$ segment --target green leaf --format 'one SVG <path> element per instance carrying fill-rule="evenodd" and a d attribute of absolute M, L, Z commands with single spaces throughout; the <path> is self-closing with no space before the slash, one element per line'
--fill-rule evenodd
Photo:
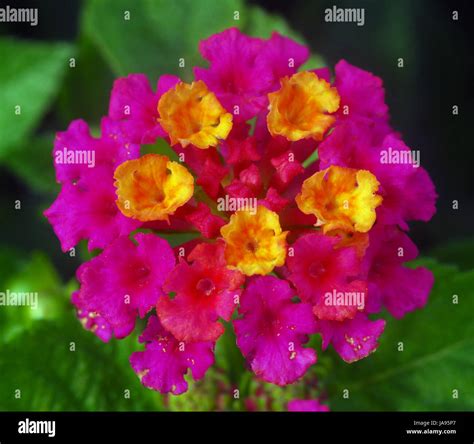
<path fill-rule="evenodd" d="M 141 146 L 141 154 L 143 155 L 153 153 L 161 154 L 162 155 L 166 155 L 170 160 L 180 162 L 178 154 L 174 151 L 164 139 L 159 138 L 154 144 L 149 144 Z"/>
<path fill-rule="evenodd" d="M 378 349 L 373 355 L 353 364 L 346 364 L 339 357 L 334 357 L 333 367 L 324 382 L 329 393 L 329 399 L 332 410 L 376 410 L 419 411 L 442 410 L 440 411 L 474 410 L 474 324 L 471 319 L 474 308 L 474 271 L 460 272 L 454 267 L 440 264 L 433 260 L 416 261 L 429 267 L 435 275 L 435 284 L 428 303 L 424 309 L 409 313 L 401 320 L 389 318 Z M 344 400 L 343 389 L 349 389 L 349 398 Z M 458 295 L 458 304 L 453 303 L 453 295 Z M 403 351 L 398 350 L 403 343 Z"/>
<path fill-rule="evenodd" d="M 36 321 L 34 328 L 23 333 L 2 347 L 2 358 L 0 362 L 0 410 L 16 411 L 20 410 L 33 411 L 111 411 L 158 410 L 162 409 L 161 395 L 144 388 L 130 366 L 126 358 L 133 347 L 139 348 L 134 335 L 122 341 L 114 341 L 104 344 L 91 333 L 84 330 L 71 312 L 62 322 Z"/>
<path fill-rule="evenodd" d="M 35 252 L 26 259 L 16 252 L 16 259 L 9 271 L 9 275 L 2 279 L 2 295 L 6 294 L 4 303 L 8 301 L 8 294 L 13 297 L 12 304 L 0 305 L 0 323 L 2 327 L 2 341 L 8 341 L 32 327 L 37 319 L 52 319 L 59 318 L 70 309 L 69 297 L 70 293 L 63 284 L 54 267 L 47 256 L 41 252 Z"/>
<path fill-rule="evenodd" d="M 53 149 L 54 137 L 53 133 L 34 138 L 28 142 L 24 142 L 16 149 L 14 154 L 5 159 L 5 164 L 35 192 L 54 194 L 58 193 L 60 186 L 56 183 L 55 174 L 51 153 Z"/>
<path fill-rule="evenodd" d="M 78 42 L 77 55 L 75 62 L 75 67 L 69 69 L 62 88 L 59 95 L 59 113 L 64 126 L 67 126 L 70 121 L 76 119 L 83 119 L 90 123 L 99 124 L 102 116 L 108 114 L 108 105 L 110 92 L 114 81 L 114 76 L 102 55 L 92 40 L 85 35 L 81 35 Z"/>
<path fill-rule="evenodd" d="M 173 248 L 182 244 L 201 237 L 200 233 L 196 232 L 171 233 L 161 232 L 156 232 L 157 236 L 168 241 Z"/>
<path fill-rule="evenodd" d="M 2 292 L 37 294 L 37 306 L 0 305 L 0 324 L 2 328 L 0 339 L 1 358 L 0 363 L 0 411 L 9 410 L 45 411 L 56 410 L 158 410 L 162 408 L 162 396 L 143 387 L 128 363 L 131 352 L 141 349 L 137 339 L 138 333 L 143 328 L 142 321 L 137 323 L 136 332 L 122 341 L 113 340 L 106 344 L 102 342 L 90 332 L 83 329 L 69 301 L 71 292 L 77 288 L 76 280 L 64 285 L 53 265 L 43 253 L 34 253 L 26 260 L 14 250 L 1 249 L 0 254 L 0 265 L 6 264 L 10 258 L 9 276 L 1 276 Z"/>
<path fill-rule="evenodd" d="M 306 168 L 318 160 L 319 156 L 318 151 L 315 149 L 311 154 L 303 163 L 303 167 Z"/>
<path fill-rule="evenodd" d="M 440 245 L 430 251 L 430 256 L 434 257 L 441 262 L 458 266 L 462 270 L 474 269 L 474 239 L 462 239 L 464 240 L 455 241 Z"/>
<path fill-rule="evenodd" d="M 239 22 L 234 20 L 234 12 L 244 9 L 240 0 L 217 1 L 213 0 L 181 0 L 177 3 L 166 0 L 136 0 L 132 2 L 125 0 L 89 0 L 86 5 L 83 17 L 83 30 L 96 44 L 116 74 L 122 76 L 135 72 L 142 72 L 155 79 L 163 73 L 176 74 L 188 79 L 191 74 L 191 68 L 201 62 L 198 52 L 198 44 L 200 40 L 229 27 L 236 26 Z M 179 58 L 186 60 L 184 69 L 179 67 Z"/>
<path fill-rule="evenodd" d="M 278 32 L 286 36 L 301 42 L 302 40 L 300 35 L 292 30 L 283 18 L 277 15 L 267 13 L 257 6 L 250 6 L 248 10 L 248 19 L 245 24 L 244 32 L 256 37 L 269 38 L 274 31 Z"/>
<path fill-rule="evenodd" d="M 273 31 L 277 31 L 298 41 L 304 43 L 304 39 L 292 30 L 282 18 L 268 14 L 256 7 L 248 7 L 240 0 L 217 1 L 213 0 L 181 0 L 177 3 L 166 0 L 136 0 L 132 3 L 127 0 L 88 0 L 83 17 L 83 30 L 95 43 L 117 75 L 123 76 L 133 72 L 142 72 L 154 79 L 165 73 L 178 75 L 186 80 L 192 79 L 192 67 L 205 64 L 198 52 L 199 41 L 230 27 L 237 27 L 254 36 L 269 37 Z M 319 56 L 312 56 L 307 65 L 310 69 L 325 65 Z M 184 59 L 185 67 L 179 66 L 180 59 Z"/>
<path fill-rule="evenodd" d="M 68 58 L 72 56 L 72 49 L 70 45 L 55 43 L 34 43 L 2 38 L 0 42 L 0 58 L 2 62 L 0 69 L 0 102 L 2 106 L 0 112 L 0 125 L 2 136 L 0 140 L 0 158 L 4 159 L 16 145 L 25 140 L 26 136 L 33 130 L 50 104 L 59 86 L 63 75 L 67 67 Z"/>
<path fill-rule="evenodd" d="M 22 255 L 19 251 L 14 248 L 10 246 L 2 245 L 0 248 L 0 288 L 6 288 L 7 282 L 11 275 L 12 275 L 17 271 L 19 267 L 22 262 Z"/>
<path fill-rule="evenodd" d="M 223 334 L 216 343 L 216 366 L 223 369 L 229 381 L 234 385 L 238 384 L 246 370 L 246 366 L 245 359 L 236 344 L 236 337 L 234 331 L 232 322 L 223 322 L 225 329 Z"/>

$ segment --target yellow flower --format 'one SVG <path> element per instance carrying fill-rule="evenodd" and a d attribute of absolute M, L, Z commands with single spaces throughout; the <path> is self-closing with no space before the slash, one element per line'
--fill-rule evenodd
<path fill-rule="evenodd" d="M 302 213 L 315 215 L 318 219 L 318 225 L 322 225 L 323 232 L 327 233 L 333 230 L 341 230 L 351 232 L 355 231 L 364 233 L 369 231 L 375 222 L 376 216 L 375 208 L 382 204 L 382 197 L 376 193 L 380 184 L 374 175 L 368 171 L 335 166 L 331 166 L 325 170 L 316 173 L 304 181 L 300 193 L 296 197 L 296 202 Z"/>
<path fill-rule="evenodd" d="M 163 155 L 155 154 L 147 154 L 138 159 L 126 161 L 116 169 L 114 175 L 118 198 L 116 202 L 119 209 L 126 216 L 143 221 L 168 220 L 168 216 L 173 214 L 179 207 L 183 205 L 192 197 L 194 189 L 194 178 L 185 167 Z"/>
<path fill-rule="evenodd" d="M 170 137 L 172 146 L 178 142 L 184 147 L 190 144 L 202 149 L 217 146 L 219 139 L 226 139 L 232 127 L 232 115 L 224 109 L 214 94 L 208 90 L 206 85 L 202 80 L 189 84 L 181 82 L 163 95 L 158 102 L 159 122 Z"/>
<path fill-rule="evenodd" d="M 334 113 L 339 108 L 340 98 L 336 89 L 323 79 L 319 79 L 317 75 L 311 72 L 305 71 L 295 74 L 291 78 L 285 77 L 281 80 L 281 88 L 277 91 L 269 94 L 269 112 L 267 118 L 268 129 L 272 136 L 281 135 L 291 141 L 295 141 L 306 138 L 312 138 L 316 140 L 321 140 L 324 134 L 333 123 L 335 118 L 327 113 Z"/>
<path fill-rule="evenodd" d="M 229 223 L 221 228 L 221 233 L 226 244 L 225 251 L 225 258 L 229 268 L 237 269 L 248 276 L 257 274 L 264 275 L 269 273 L 277 266 L 283 266 L 286 255 L 286 237 L 288 232 L 282 232 L 278 215 L 264 206 L 259 205 L 255 214 L 249 212 L 239 211 L 232 215 Z"/>

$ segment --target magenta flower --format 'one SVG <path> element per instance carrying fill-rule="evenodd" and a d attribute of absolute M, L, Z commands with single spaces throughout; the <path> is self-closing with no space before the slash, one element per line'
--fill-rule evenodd
<path fill-rule="evenodd" d="M 287 265 L 289 272 L 288 278 L 295 286 L 302 300 L 311 304 L 316 307 L 325 307 L 324 300 L 326 293 L 334 291 L 351 291 L 358 286 L 357 279 L 361 277 L 360 259 L 354 247 L 336 247 L 339 241 L 337 237 L 314 233 L 301 236 L 293 245 L 294 254 L 287 259 Z M 341 306 L 334 312 L 332 320 L 342 320 L 346 317 L 352 318 L 357 310 L 356 306 L 351 307 Z"/>
<path fill-rule="evenodd" d="M 158 137 L 166 137 L 166 133 L 158 122 L 159 116 L 157 107 L 160 97 L 167 91 L 175 86 L 180 80 L 177 76 L 165 75 L 159 78 L 155 94 L 151 88 L 147 78 L 144 74 L 132 74 L 127 77 L 117 79 L 114 84 L 109 105 L 109 116 L 114 120 L 119 122 L 123 133 L 127 135 L 129 140 L 136 144 L 147 143 L 154 143 Z"/>
<path fill-rule="evenodd" d="M 212 213 L 209 207 L 203 203 L 199 202 L 196 208 L 186 214 L 185 219 L 197 229 L 201 233 L 204 238 L 211 239 L 216 237 L 219 235 L 220 229 L 225 223 L 224 219 Z"/>
<path fill-rule="evenodd" d="M 126 236 L 139 227 L 140 223 L 126 217 L 120 212 L 115 203 L 116 198 L 112 175 L 113 170 L 106 167 L 95 167 L 85 174 L 76 183 L 64 183 L 56 200 L 44 214 L 48 219 L 61 243 L 62 250 L 66 252 L 78 244 L 81 239 L 88 239 L 88 249 L 104 248 L 120 236 Z"/>
<path fill-rule="evenodd" d="M 298 67 L 304 63 L 309 56 L 308 49 L 297 43 L 276 33 L 267 41 L 262 39 L 249 37 L 242 33 L 236 28 L 231 28 L 219 34 L 214 35 L 200 43 L 199 48 L 201 55 L 211 64 L 209 69 L 196 67 L 194 71 L 196 79 L 204 81 L 216 95 L 227 110 L 238 110 L 234 115 L 236 120 L 247 121 L 265 109 L 268 103 L 267 94 L 277 88 L 279 79 L 286 75 L 290 75 L 297 71 Z"/>
<path fill-rule="evenodd" d="M 288 411 L 301 412 L 328 412 L 330 408 L 326 405 L 322 404 L 317 400 L 310 400 L 295 399 L 287 403 Z"/>
<path fill-rule="evenodd" d="M 160 298 L 157 303 L 157 312 L 162 325 L 179 340 L 188 342 L 205 341 L 216 341 L 224 331 L 223 325 L 216 321 L 220 318 L 229 321 L 238 301 L 244 279 L 243 275 L 237 271 L 229 270 L 224 259 L 224 244 L 220 242 L 215 244 L 198 244 L 187 257 L 190 264 L 183 260 L 176 266 L 168 276 L 164 288 L 167 293 L 176 293 L 173 299 L 166 297 Z"/>
<path fill-rule="evenodd" d="M 388 107 L 385 102 L 385 94 L 382 80 L 371 73 L 356 67 L 344 60 L 340 60 L 335 67 L 335 85 L 341 97 L 341 106 L 339 110 L 339 116 L 341 119 L 348 118 L 365 118 L 374 122 L 380 125 L 388 124 L 389 115 L 388 112 Z"/>
<path fill-rule="evenodd" d="M 386 321 L 382 320 L 370 321 L 365 314 L 360 313 L 354 318 L 343 322 L 333 321 L 326 321 L 322 320 L 318 321 L 318 330 L 321 334 L 323 339 L 323 349 L 326 349 L 330 343 L 345 362 L 350 363 L 364 358 L 376 349 L 378 345 L 377 341 L 384 329 Z"/>
<path fill-rule="evenodd" d="M 110 324 L 100 315 L 96 312 L 92 311 L 88 311 L 85 307 L 84 309 L 80 297 L 80 291 L 75 291 L 72 295 L 71 299 L 73 304 L 76 306 L 77 315 L 85 329 L 91 331 L 104 342 L 108 342 L 112 338 L 114 333 Z"/>
<path fill-rule="evenodd" d="M 396 318 L 402 318 L 406 313 L 423 307 L 427 302 L 429 294 L 434 282 L 433 273 L 424 267 L 418 267 L 414 269 L 403 266 L 404 263 L 416 258 L 418 254 L 417 248 L 405 233 L 393 226 L 382 226 L 374 228 L 371 234 L 370 244 L 365 259 L 365 266 L 368 271 L 369 298 L 368 312 L 379 312 L 383 306 Z"/>
<path fill-rule="evenodd" d="M 86 177 L 96 167 L 102 166 L 113 170 L 124 161 L 139 157 L 140 146 L 130 142 L 122 132 L 117 122 L 105 116 L 101 122 L 101 137 L 97 139 L 92 137 L 87 123 L 82 120 L 76 120 L 71 123 L 67 131 L 58 133 L 54 143 L 53 158 L 58 182 L 64 184 L 76 184 L 81 178 Z"/>
<path fill-rule="evenodd" d="M 237 344 L 248 361 L 253 371 L 265 381 L 283 385 L 293 382 L 302 376 L 310 366 L 316 362 L 316 355 L 313 349 L 301 347 L 308 339 L 308 335 L 315 332 L 315 324 L 310 304 L 301 303 L 293 303 L 292 299 L 295 294 L 287 282 L 271 276 L 255 277 L 249 283 L 241 298 L 239 312 L 243 317 L 234 321 L 237 338 Z"/>
<path fill-rule="evenodd" d="M 146 343 L 145 351 L 134 352 L 130 358 L 131 366 L 140 377 L 142 382 L 145 386 L 164 393 L 180 394 L 186 391 L 188 385 L 183 376 L 190 370 L 194 379 L 199 380 L 204 376 L 207 370 L 214 362 L 213 342 L 197 342 L 190 344 L 177 341 L 169 332 L 164 329 L 157 318 L 153 316 L 149 318 L 146 328 L 140 337 L 140 343 Z"/>
<path fill-rule="evenodd" d="M 408 228 L 407 222 L 413 220 L 429 221 L 435 212 L 435 201 L 437 196 L 432 182 L 426 171 L 420 166 L 414 166 L 411 152 L 395 133 L 387 134 L 380 138 L 378 133 L 373 131 L 371 126 L 361 122 L 348 122 L 337 126 L 331 135 L 320 145 L 319 150 L 322 169 L 332 165 L 369 170 L 374 174 L 380 183 L 380 194 L 383 198 L 383 202 L 377 211 L 378 220 L 387 225 L 398 225 L 404 229 Z M 411 163 L 388 163 L 390 155 L 394 159 L 409 159 Z"/>
<path fill-rule="evenodd" d="M 309 57 L 308 48 L 275 32 L 269 39 L 250 37 L 233 27 L 200 42 L 199 49 L 208 66 L 194 68 L 195 80 L 188 83 L 163 72 L 154 91 L 145 74 L 131 74 L 114 82 L 107 116 L 101 120 L 101 137 L 93 138 L 86 123 L 76 119 L 65 132 L 57 133 L 53 153 L 57 179 L 62 189 L 46 214 L 65 252 L 86 239 L 89 250 L 102 249 L 98 255 L 81 265 L 76 274 L 81 287 L 71 295 L 80 322 L 105 342 L 125 337 L 136 328 L 138 318 L 149 318 L 140 338 L 145 350 L 133 353 L 129 361 L 145 386 L 164 393 L 180 394 L 187 390 L 186 374 L 198 381 L 213 363 L 216 343 L 228 344 L 228 335 L 220 339 L 226 328 L 233 328 L 237 345 L 257 379 L 281 386 L 300 381 L 317 359 L 310 338 L 321 337 L 324 352 L 330 345 L 347 364 L 362 359 L 378 348 L 387 321 L 375 317 L 385 308 L 395 319 L 425 306 L 434 280 L 431 272 L 424 267 L 410 268 L 407 263 L 419 253 L 407 234 L 410 221 L 427 221 L 435 214 L 436 191 L 428 174 L 420 165 L 419 153 L 410 149 L 391 127 L 382 79 L 343 60 L 336 65 L 334 77 L 328 68 L 300 70 Z M 317 399 L 296 399 L 287 404 L 290 411 L 328 411 Z M 153 144 L 160 138 L 177 154 L 171 158 L 159 151 L 141 154 L 140 146 Z M 176 234 L 192 232 L 195 238 L 171 247 L 160 235 Z"/>
<path fill-rule="evenodd" d="M 93 138 L 86 123 L 80 120 L 72 122 L 66 132 L 58 133 L 55 140 L 53 155 L 57 179 L 62 185 L 61 191 L 56 200 L 44 214 L 48 219 L 61 243 L 62 251 L 68 251 L 83 239 L 87 239 L 89 250 L 104 248 L 119 236 L 127 235 L 140 226 L 138 222 L 122 216 L 115 203 L 116 197 L 113 182 L 113 172 L 118 165 L 125 161 L 139 157 L 139 145 L 128 142 L 115 121 L 103 117 L 101 124 L 102 135 L 100 139 Z"/>
<path fill-rule="evenodd" d="M 73 302 L 79 310 L 101 317 L 112 330 L 115 337 L 122 338 L 128 335 L 133 330 L 137 316 L 144 317 L 155 305 L 160 297 L 164 297 L 163 285 L 166 277 L 174 267 L 175 259 L 171 248 L 165 240 L 150 234 L 139 233 L 135 235 L 136 245 L 126 236 L 119 237 L 99 255 L 80 267 L 77 274 L 81 287 L 74 297 Z"/>

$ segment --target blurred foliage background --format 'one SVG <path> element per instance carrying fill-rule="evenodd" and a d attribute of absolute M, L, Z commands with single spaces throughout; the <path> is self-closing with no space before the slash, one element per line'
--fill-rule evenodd
<path fill-rule="evenodd" d="M 294 397 L 323 397 L 333 410 L 474 410 L 474 325 L 471 314 L 474 309 L 474 239 L 471 234 L 474 212 L 472 170 L 473 154 L 468 123 L 472 102 L 471 84 L 472 74 L 472 5 L 467 1 L 337 1 L 337 7 L 365 7 L 365 25 L 324 23 L 324 9 L 333 6 L 333 1 L 237 0 L 42 0 L 9 1 L 10 6 L 39 8 L 39 25 L 0 23 L 0 290 L 39 292 L 39 309 L 0 306 L 0 410 L 144 410 L 285 409 L 286 402 Z M 75 257 L 61 253 L 59 244 L 42 213 L 58 194 L 51 155 L 54 132 L 64 130 L 71 119 L 84 118 L 94 129 L 106 112 L 113 79 L 134 72 L 144 72 L 153 80 L 163 73 L 175 73 L 190 79 L 192 65 L 202 64 L 197 51 L 199 39 L 234 25 L 250 34 L 266 38 L 275 30 L 309 44 L 314 54 L 310 62 L 315 68 L 326 63 L 331 67 L 341 58 L 383 77 L 394 128 L 402 132 L 408 146 L 421 151 L 421 162 L 434 178 L 439 195 L 437 216 L 428 224 L 414 224 L 411 233 L 425 257 L 419 260 L 435 272 L 436 283 L 427 307 L 400 320 L 389 320 L 378 351 L 368 359 L 348 366 L 330 351 L 319 355 L 319 362 L 302 382 L 283 389 L 253 380 L 229 332 L 217 342 L 217 366 L 185 395 L 169 399 L 142 387 L 127 361 L 131 352 L 139 348 L 135 336 L 105 345 L 80 327 L 68 299 L 75 286 L 74 273 L 78 265 L 89 257 L 83 245 Z M 177 64 L 180 56 L 186 59 L 185 73 Z M 452 10 L 459 10 L 459 21 L 452 21 Z M 459 105 L 460 114 L 452 116 L 452 106 Z M 404 58 L 405 68 L 397 68 L 398 58 Z M 452 210 L 452 200 L 459 200 L 459 210 Z M 350 389 L 350 399 L 343 399 L 343 389 Z M 459 305 L 451 303 L 454 294 L 459 295 Z M 236 387 L 241 392 L 238 400 L 232 396 Z M 124 21 L 124 11 L 130 11 L 130 21 Z M 404 352 L 398 352 L 398 342 L 404 342 Z M 21 115 L 14 114 L 16 105 L 21 105 Z M 239 11 L 239 21 L 234 20 L 234 11 Z M 321 348 L 317 338 L 312 345 Z"/>

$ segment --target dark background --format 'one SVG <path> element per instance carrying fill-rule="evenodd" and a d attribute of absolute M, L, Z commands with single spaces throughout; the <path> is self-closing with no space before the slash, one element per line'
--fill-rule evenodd
<path fill-rule="evenodd" d="M 472 86 L 473 72 L 472 53 L 473 1 L 407 0 L 330 1 L 326 0 L 254 0 L 250 2 L 286 19 L 293 29 L 303 35 L 314 51 L 324 57 L 331 69 L 338 60 L 342 58 L 381 77 L 385 82 L 386 100 L 390 108 L 392 126 L 403 134 L 406 145 L 421 151 L 421 163 L 430 173 L 438 191 L 437 213 L 430 223 L 413 223 L 411 235 L 424 254 L 436 246 L 455 239 L 462 239 L 472 236 L 472 224 L 474 219 L 473 176 L 474 147 L 472 141 Z M 0 32 L 22 38 L 53 40 L 72 40 L 76 38 L 81 4 L 80 0 L 0 1 L 1 6 L 30 7 L 41 6 L 41 19 L 37 27 L 1 23 Z M 66 265 L 51 227 L 46 223 L 32 222 L 17 212 L 2 212 L 0 240 L 2 244 L 13 245 L 26 252 L 36 249 L 46 250 L 63 274 L 70 278 L 77 264 L 70 260 Z M 39 197 L 4 167 L 0 167 L 1 205 L 10 205 L 13 200 L 20 199 L 25 207 L 37 208 Z M 325 23 L 324 10 L 333 6 L 342 7 L 365 7 L 365 25 L 360 27 L 353 23 Z M 45 117 L 39 131 L 66 129 L 53 110 Z M 452 10 L 459 10 L 459 21 L 452 21 Z M 452 116 L 452 105 L 459 105 L 459 115 Z M 452 200 L 459 200 L 459 210 L 452 210 Z M 404 69 L 397 68 L 397 62 L 400 57 L 404 59 Z M 43 209 L 51 203 L 44 202 Z"/>

